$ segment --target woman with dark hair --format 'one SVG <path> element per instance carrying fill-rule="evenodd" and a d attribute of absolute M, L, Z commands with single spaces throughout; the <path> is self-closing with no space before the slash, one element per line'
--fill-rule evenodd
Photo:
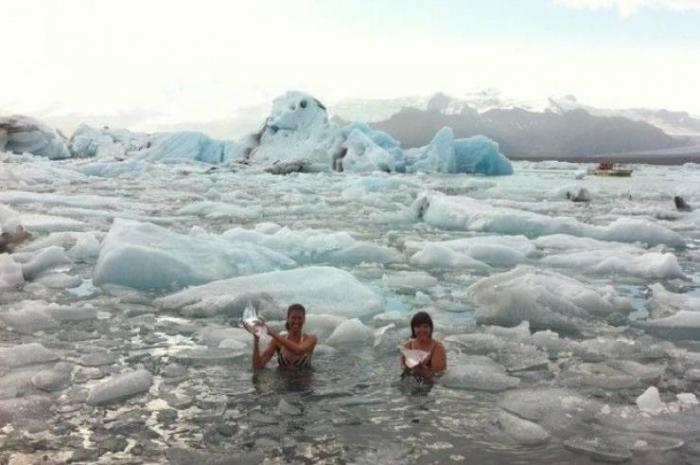
<path fill-rule="evenodd" d="M 438 375 L 442 374 L 446 368 L 446 352 L 444 347 L 439 341 L 432 339 L 433 329 L 433 321 L 428 313 L 422 311 L 415 314 L 411 320 L 411 340 L 406 343 L 402 351 L 401 364 L 404 371 L 402 376 L 410 374 L 414 375 L 418 379 L 424 379 L 429 380 Z"/>
<path fill-rule="evenodd" d="M 302 329 L 305 321 L 305 308 L 299 304 L 291 304 L 287 310 L 286 332 L 276 333 L 262 323 L 266 330 L 272 339 L 266 349 L 260 354 L 259 341 L 259 336 L 247 326 L 246 327 L 254 336 L 252 363 L 253 369 L 263 369 L 276 352 L 279 367 L 310 368 L 311 357 L 317 341 L 316 336 L 302 333 Z"/>

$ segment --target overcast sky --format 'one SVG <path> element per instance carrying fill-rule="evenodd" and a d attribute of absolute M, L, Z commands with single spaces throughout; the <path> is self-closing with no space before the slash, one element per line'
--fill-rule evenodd
<path fill-rule="evenodd" d="M 215 120 L 235 114 L 238 109 L 267 102 L 290 88 L 308 91 L 330 105 L 344 98 L 385 98 L 412 95 L 428 95 L 440 90 L 456 97 L 488 87 L 499 88 L 506 97 L 535 100 L 572 93 L 583 103 L 605 108 L 646 107 L 685 110 L 700 116 L 700 0 L 431 0 L 376 0 L 367 2 L 340 0 L 223 1 L 107 0 L 0 0 L 0 41 L 3 45 L 0 66 L 0 114 L 21 113 L 47 118 L 71 115 L 100 115 L 139 126 Z"/>

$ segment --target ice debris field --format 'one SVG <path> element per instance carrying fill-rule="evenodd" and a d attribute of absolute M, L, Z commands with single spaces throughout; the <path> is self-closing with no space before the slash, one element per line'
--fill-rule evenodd
<path fill-rule="evenodd" d="M 217 141 L 197 133 L 142 134 L 116 129 L 80 128 L 69 141 L 42 124 L 16 118 L 0 130 L 0 224 L 6 233 L 21 225 L 33 234 L 11 253 L 0 253 L 0 460 L 4 463 L 359 463 L 570 463 L 698 464 L 700 453 L 700 211 L 676 211 L 672 197 L 680 194 L 690 206 L 700 206 L 700 166 L 636 166 L 631 178 L 600 178 L 582 175 L 588 166 L 561 162 L 509 162 L 487 138 L 455 139 L 450 129 L 440 130 L 428 147 L 405 150 L 389 136 L 358 123 L 340 127 L 328 121 L 324 106 L 310 95 L 290 93 L 276 101 L 260 132 L 238 142 Z M 308 308 L 306 330 L 319 336 L 312 374 L 289 377 L 271 368 L 254 375 L 250 368 L 251 336 L 237 326 L 245 307 L 252 304 L 275 328 L 282 328 L 285 308 L 296 301 Z M 420 308 L 432 313 L 436 336 L 447 347 L 448 371 L 432 388 L 399 380 L 399 345 L 410 337 L 409 317 Z M 566 196 L 586 188 L 589 202 L 571 202 Z"/>

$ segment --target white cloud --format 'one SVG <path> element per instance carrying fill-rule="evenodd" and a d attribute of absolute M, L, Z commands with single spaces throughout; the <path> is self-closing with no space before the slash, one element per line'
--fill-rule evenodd
<path fill-rule="evenodd" d="M 700 0 L 555 0 L 555 3 L 569 7 L 581 9 L 604 9 L 617 8 L 622 16 L 627 17 L 637 13 L 640 9 L 647 8 L 672 10 L 677 11 L 700 10 Z"/>
<path fill-rule="evenodd" d="M 410 95 L 425 95 L 439 90 L 455 95 L 494 86 L 517 98 L 536 100 L 552 95 L 573 93 L 590 104 L 608 108 L 639 106 L 663 107 L 700 113 L 700 101 L 694 98 L 700 73 L 700 50 L 634 50 L 579 46 L 567 47 L 550 42 L 444 39 L 361 31 L 353 25 L 332 23 L 315 14 L 312 1 L 234 2 L 199 0 L 186 6 L 167 0 L 94 2 L 89 0 L 40 1 L 26 0 L 4 4 L 0 43 L 13 44 L 5 48 L 0 73 L 0 114 L 15 112 L 57 119 L 73 114 L 114 116 L 114 125 L 129 118 L 138 129 L 151 129 L 186 122 L 202 122 L 234 117 L 238 108 L 269 104 L 273 98 L 291 88 L 306 90 L 330 105 L 343 98 L 389 98 Z"/>

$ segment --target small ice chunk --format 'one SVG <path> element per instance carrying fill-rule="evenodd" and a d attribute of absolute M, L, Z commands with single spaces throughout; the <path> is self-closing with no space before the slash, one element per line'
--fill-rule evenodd
<path fill-rule="evenodd" d="M 60 266 L 72 265 L 73 263 L 68 257 L 62 247 L 52 246 L 41 251 L 35 255 L 27 262 L 22 264 L 22 271 L 25 279 L 30 280 L 34 278 L 43 272 Z"/>
<path fill-rule="evenodd" d="M 654 415 L 660 413 L 666 409 L 666 404 L 662 402 L 657 388 L 651 385 L 645 392 L 636 399 L 636 403 L 640 410 Z"/>
<path fill-rule="evenodd" d="M 400 348 L 402 355 L 403 353 L 405 363 L 408 368 L 412 368 L 418 365 L 424 361 L 430 354 L 430 352 L 414 349 L 408 349 L 404 347 Z"/>
<path fill-rule="evenodd" d="M 414 292 L 419 289 L 428 289 L 438 284 L 438 280 L 434 277 L 425 272 L 419 271 L 402 271 L 390 274 L 383 274 L 382 281 L 385 286 L 392 289 Z"/>
<path fill-rule="evenodd" d="M 369 344 L 371 345 L 374 339 L 374 334 L 373 330 L 365 325 L 357 318 L 353 318 L 345 321 L 338 325 L 326 342 L 326 344 L 336 348 L 342 346 L 353 345 L 360 346 Z"/>
<path fill-rule="evenodd" d="M 0 348 L 0 366 L 4 366 L 15 367 L 33 364 L 50 362 L 60 359 L 55 351 L 50 351 L 42 345 L 38 343 L 29 343 L 6 348 Z"/>
<path fill-rule="evenodd" d="M 494 362 L 485 362 L 482 358 L 471 357 L 466 364 L 457 365 L 453 364 L 447 369 L 445 373 L 440 379 L 441 384 L 452 389 L 470 389 L 487 391 L 492 392 L 499 392 L 516 387 L 520 382 L 519 378 L 508 376 L 503 367 Z"/>
<path fill-rule="evenodd" d="M 501 411 L 498 416 L 498 423 L 503 430 L 516 441 L 521 444 L 532 446 L 546 443 L 550 438 L 550 434 L 536 423 L 522 419 L 505 411 Z"/>
<path fill-rule="evenodd" d="M 151 373 L 143 369 L 137 370 L 112 376 L 107 380 L 92 388 L 87 399 L 87 403 L 91 405 L 98 405 L 107 403 L 116 400 L 128 397 L 147 391 L 152 384 L 153 380 Z"/>
<path fill-rule="evenodd" d="M 34 375 L 31 380 L 33 385 L 39 389 L 46 391 L 55 391 L 60 390 L 70 385 L 71 379 L 71 365 L 64 362 L 58 362 L 53 368 L 43 370 Z"/>
<path fill-rule="evenodd" d="M 14 261 L 9 254 L 0 254 L 0 289 L 14 287 L 18 286 L 24 282 L 24 278 L 22 272 L 22 266 Z"/>
<path fill-rule="evenodd" d="M 695 394 L 691 393 L 680 393 L 676 395 L 676 396 L 679 401 L 684 404 L 691 405 L 697 405 L 699 402 Z"/>
<path fill-rule="evenodd" d="M 241 320 L 241 326 L 255 336 L 260 337 L 265 333 L 265 329 L 263 321 L 259 317 L 255 308 L 250 302 L 245 308 Z"/>

